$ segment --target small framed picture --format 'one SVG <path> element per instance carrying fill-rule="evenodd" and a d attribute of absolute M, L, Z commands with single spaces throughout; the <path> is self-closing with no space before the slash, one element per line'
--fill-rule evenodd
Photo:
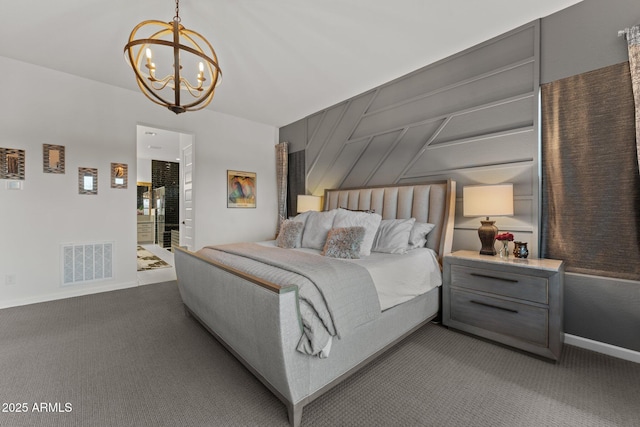
<path fill-rule="evenodd" d="M 65 147 L 60 145 L 43 144 L 43 173 L 65 174 Z"/>
<path fill-rule="evenodd" d="M 6 148 L 0 148 L 0 179 L 10 179 L 25 180 L 25 150 Z"/>
<path fill-rule="evenodd" d="M 257 184 L 257 177 L 255 172 L 246 172 L 231 170 L 227 170 L 227 208 L 256 208 Z"/>
<path fill-rule="evenodd" d="M 126 189 L 128 182 L 128 165 L 121 163 L 111 163 L 111 188 L 115 188 Z"/>
<path fill-rule="evenodd" d="M 78 167 L 78 184 L 79 194 L 84 195 L 98 195 L 98 170 L 94 168 Z"/>

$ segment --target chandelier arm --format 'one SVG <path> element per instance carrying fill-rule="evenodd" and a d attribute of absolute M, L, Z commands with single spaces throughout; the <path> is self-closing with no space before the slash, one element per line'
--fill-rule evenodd
<path fill-rule="evenodd" d="M 197 87 L 192 86 L 185 78 L 181 78 L 181 82 L 190 94 L 195 98 L 199 99 L 202 94 L 202 89 L 198 91 Z"/>
<path fill-rule="evenodd" d="M 148 89 L 145 85 L 143 85 L 139 79 L 135 79 L 142 93 L 151 101 L 157 104 L 163 106 L 167 106 L 168 102 L 159 96 L 153 91 Z M 154 99 L 154 97 L 156 98 L 158 99 Z"/>
<path fill-rule="evenodd" d="M 206 100 L 208 100 L 212 99 L 214 95 L 215 87 L 212 85 L 199 99 L 191 103 L 183 105 L 184 108 L 188 111 L 194 111 L 198 110 L 207 106 L 207 104 Z M 202 108 L 193 109 L 192 107 L 202 103 L 206 104 L 201 107 Z"/>
<path fill-rule="evenodd" d="M 203 89 L 202 88 L 198 89 L 198 87 L 191 84 L 186 78 L 182 77 L 181 78 L 181 84 L 182 84 L 188 89 L 197 91 L 202 92 Z"/>
<path fill-rule="evenodd" d="M 195 102 L 190 104 L 184 105 L 181 107 L 186 111 L 196 111 L 201 110 L 207 107 L 208 103 L 213 97 L 213 92 L 211 96 L 206 98 L 202 98 L 200 102 Z M 199 106 L 196 108 L 194 107 Z"/>
<path fill-rule="evenodd" d="M 166 77 L 160 80 L 157 79 L 151 82 L 151 86 L 155 91 L 159 91 L 162 90 L 168 86 L 172 79 L 172 76 L 166 76 Z M 163 83 L 159 86 L 153 85 L 156 83 Z"/>

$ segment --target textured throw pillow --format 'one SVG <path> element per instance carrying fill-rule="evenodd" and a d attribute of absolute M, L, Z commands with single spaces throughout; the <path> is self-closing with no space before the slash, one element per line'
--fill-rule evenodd
<path fill-rule="evenodd" d="M 333 225 L 334 228 L 354 227 L 359 226 L 364 227 L 365 233 L 360 250 L 360 256 L 362 257 L 370 255 L 376 233 L 382 218 L 379 214 L 363 212 L 356 212 L 338 208 Z"/>
<path fill-rule="evenodd" d="M 326 241 L 327 235 L 333 224 L 337 212 L 334 208 L 334 210 L 319 212 L 314 211 L 309 213 L 304 227 L 302 239 L 302 248 L 308 248 L 322 250 Z"/>
<path fill-rule="evenodd" d="M 372 249 L 373 252 L 379 252 L 397 254 L 403 254 L 407 252 L 409 245 L 409 238 L 415 222 L 415 218 L 404 219 L 382 220 L 377 232 Z"/>
<path fill-rule="evenodd" d="M 355 226 L 357 227 L 336 228 L 332 228 L 329 232 L 327 236 L 326 242 L 322 251 L 322 255 L 335 258 L 352 259 L 358 259 L 365 234 L 365 227 Z"/>
<path fill-rule="evenodd" d="M 297 245 L 300 239 L 304 227 L 304 223 L 292 220 L 284 220 L 281 224 L 280 231 L 277 237 L 276 241 L 276 245 L 281 248 L 285 248 L 288 249 L 298 247 Z"/>
<path fill-rule="evenodd" d="M 427 240 L 427 236 L 429 232 L 435 228 L 435 224 L 416 222 L 410 234 L 409 243 L 409 249 L 413 249 L 423 247 L 425 247 Z"/>

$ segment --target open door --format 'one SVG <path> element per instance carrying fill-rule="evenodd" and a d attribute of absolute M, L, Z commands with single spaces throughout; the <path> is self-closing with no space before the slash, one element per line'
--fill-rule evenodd
<path fill-rule="evenodd" d="M 191 140 L 183 147 L 181 143 L 181 154 L 182 172 L 181 189 L 182 199 L 180 217 L 181 215 L 180 230 L 180 246 L 186 247 L 189 250 L 193 251 L 195 246 L 194 237 L 194 227 L 195 223 L 194 219 L 193 176 L 194 169 L 193 156 L 193 136 L 182 134 L 181 141 L 187 139 Z"/>

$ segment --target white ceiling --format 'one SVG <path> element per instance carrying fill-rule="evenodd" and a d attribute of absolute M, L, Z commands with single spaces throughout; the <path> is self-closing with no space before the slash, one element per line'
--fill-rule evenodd
<path fill-rule="evenodd" d="M 536 19 L 553 13 L 578 2 L 573 0 L 211 0 L 181 0 L 180 15 L 184 26 L 201 34 L 211 42 L 218 56 L 225 77 L 209 108 L 221 112 L 276 126 L 282 126 Z M 133 27 L 143 20 L 154 19 L 171 22 L 175 8 L 175 0 L 15 0 L 1 4 L 0 55 L 62 71 L 138 92 L 133 73 L 124 60 L 123 48 Z"/>

